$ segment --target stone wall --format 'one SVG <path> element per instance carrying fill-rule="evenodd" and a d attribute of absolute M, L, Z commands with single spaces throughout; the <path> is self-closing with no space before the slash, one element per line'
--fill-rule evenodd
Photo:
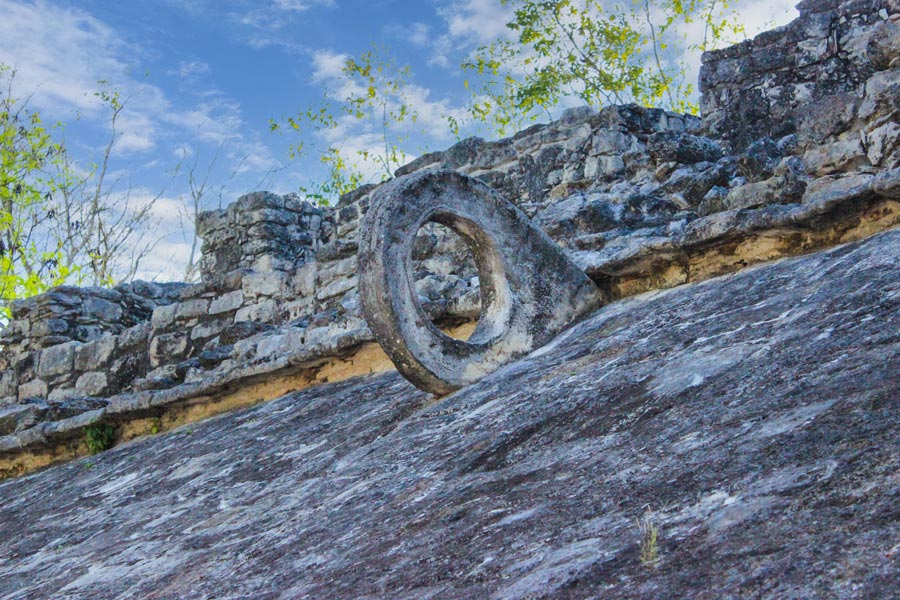
<path fill-rule="evenodd" d="M 900 152 L 896 130 L 900 117 L 899 13 L 895 2 L 802 2 L 799 20 L 732 48 L 705 55 L 702 76 L 704 118 L 633 106 L 569 110 L 561 119 L 494 142 L 469 138 L 442 152 L 429 153 L 398 170 L 398 175 L 434 168 L 452 168 L 484 180 L 531 217 L 613 298 L 702 279 L 762 261 L 855 239 L 900 224 Z M 161 414 L 169 407 L 208 401 L 279 374 L 311 382 L 300 374 L 356 352 L 373 338 L 360 314 L 356 270 L 357 230 L 375 185 L 346 194 L 334 207 L 316 207 L 294 196 L 255 192 L 224 209 L 203 214 L 197 228 L 203 239 L 202 282 L 191 285 L 134 284 L 111 291 L 64 288 L 14 305 L 13 320 L 0 337 L 0 457 L 18 456 L 25 449 L 72 443 L 85 425 L 100 420 L 115 423 Z M 414 246 L 417 288 L 423 308 L 442 327 L 471 323 L 480 311 L 478 276 L 461 241 L 444 228 L 427 225 Z"/>
<path fill-rule="evenodd" d="M 762 137 L 779 138 L 803 130 L 810 131 L 812 121 L 820 124 L 819 134 L 825 137 L 848 128 L 860 98 L 865 94 L 870 79 L 876 72 L 890 68 L 897 55 L 897 38 L 896 25 L 900 4 L 897 0 L 804 0 L 797 5 L 801 17 L 787 25 L 764 33 L 751 40 L 704 55 L 700 77 L 701 105 L 707 135 L 729 141 L 735 150 L 742 150 Z"/>

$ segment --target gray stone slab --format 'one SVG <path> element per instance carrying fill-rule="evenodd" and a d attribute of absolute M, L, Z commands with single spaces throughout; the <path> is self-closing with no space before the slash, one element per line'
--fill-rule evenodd
<path fill-rule="evenodd" d="M 326 385 L 13 480 L 0 482 L 0 597 L 5 598 L 472 598 L 893 598 L 900 584 L 897 472 L 900 419 L 900 231 L 858 243 L 697 284 L 611 303 L 549 344 L 437 403 L 394 373 Z M 640 518 L 658 525 L 657 561 L 642 564 Z M 37 428 L 0 439 L 0 446 L 38 440 L 43 433 Z M 148 396 L 135 395 L 131 408 L 147 406 Z M 51 433 L 61 436 L 76 420 Z"/>

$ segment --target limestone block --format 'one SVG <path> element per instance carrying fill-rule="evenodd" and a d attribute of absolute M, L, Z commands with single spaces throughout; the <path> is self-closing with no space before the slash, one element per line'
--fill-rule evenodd
<path fill-rule="evenodd" d="M 118 304 L 105 299 L 96 297 L 91 295 L 86 297 L 83 302 L 83 311 L 85 315 L 89 315 L 96 318 L 110 323 L 114 323 L 120 320 L 123 314 L 122 306 Z"/>
<path fill-rule="evenodd" d="M 874 73 L 866 82 L 865 95 L 858 109 L 858 117 L 864 121 L 871 122 L 894 113 L 900 103 L 900 68 Z"/>
<path fill-rule="evenodd" d="M 261 302 L 241 308 L 235 315 L 234 322 L 237 323 L 243 321 L 255 321 L 268 323 L 274 321 L 276 313 L 277 302 L 272 299 L 268 299 Z"/>
<path fill-rule="evenodd" d="M 879 172 L 875 177 L 872 186 L 874 192 L 883 197 L 896 199 L 900 199 L 900 168 L 893 169 Z"/>
<path fill-rule="evenodd" d="M 48 388 L 46 382 L 40 379 L 34 379 L 18 386 L 18 398 L 21 401 L 31 398 L 47 398 Z"/>
<path fill-rule="evenodd" d="M 854 133 L 850 136 L 830 143 L 812 146 L 803 156 L 803 165 L 807 172 L 817 176 L 822 176 L 847 170 L 860 160 L 868 160 L 859 135 Z"/>
<path fill-rule="evenodd" d="M 69 332 L 69 325 L 67 321 L 63 319 L 50 318 L 35 322 L 34 324 L 30 326 L 30 334 L 35 337 L 65 334 Z"/>
<path fill-rule="evenodd" d="M 195 326 L 191 332 L 191 339 L 194 340 L 208 339 L 220 333 L 231 324 L 231 319 L 219 319 L 210 321 L 202 322 Z"/>
<path fill-rule="evenodd" d="M 70 373 L 73 369 L 75 350 L 82 343 L 73 341 L 43 349 L 38 360 L 37 374 L 42 377 L 47 377 L 61 375 Z"/>
<path fill-rule="evenodd" d="M 205 315 L 208 313 L 210 302 L 209 300 L 201 298 L 191 300 L 175 304 L 175 319 L 188 319 Z"/>
<path fill-rule="evenodd" d="M 269 254 L 264 254 L 257 257 L 250 266 L 253 271 L 260 272 L 283 271 L 288 271 L 292 266 L 293 261 Z"/>
<path fill-rule="evenodd" d="M 42 408 L 35 404 L 27 404 L 25 405 L 16 405 L 4 407 L 0 406 L 0 435 L 8 435 L 34 425 Z"/>
<path fill-rule="evenodd" d="M 357 265 L 357 260 L 355 255 L 346 258 L 325 263 L 320 263 L 317 274 L 317 280 L 320 285 L 327 284 L 332 281 L 341 277 L 347 276 L 355 273 Z"/>
<path fill-rule="evenodd" d="M 149 347 L 149 357 L 151 366 L 155 368 L 161 365 L 176 362 L 182 358 L 188 349 L 188 333 L 181 331 L 162 335 L 152 338 Z"/>
<path fill-rule="evenodd" d="M 151 323 L 145 322 L 125 330 L 118 337 L 118 346 L 120 349 L 125 348 L 129 348 L 137 346 L 145 347 L 148 342 L 150 334 L 153 329 Z"/>
<path fill-rule="evenodd" d="M 722 201 L 722 209 L 727 210 L 732 210 L 753 208 L 770 204 L 775 200 L 775 191 L 770 181 L 766 181 L 754 182 L 741 185 L 730 190 Z"/>
<path fill-rule="evenodd" d="M 632 146 L 636 139 L 629 134 L 616 130 L 599 130 L 592 139 L 590 151 L 592 155 L 607 154 L 616 155 L 628 151 Z"/>
<path fill-rule="evenodd" d="M 242 226 L 250 226 L 259 223 L 268 223 L 280 225 L 287 225 L 297 221 L 296 215 L 290 211 L 276 208 L 262 208 L 255 210 L 242 212 L 237 215 L 236 224 Z"/>
<path fill-rule="evenodd" d="M 857 97 L 855 93 L 841 93 L 828 95 L 814 102 L 804 105 L 798 110 L 797 131 L 798 139 L 802 147 L 807 147 L 820 144 L 850 129 L 856 116 L 857 104 Z"/>
<path fill-rule="evenodd" d="M 865 137 L 867 150 L 867 157 L 872 165 L 881 165 L 889 167 L 893 167 L 897 166 L 896 161 L 890 159 L 894 150 L 900 145 L 900 125 L 896 122 L 891 121 L 880 126 L 868 132 Z M 896 155 L 892 157 L 896 159 Z M 888 158 L 887 162 L 884 158 Z"/>
<path fill-rule="evenodd" d="M 73 398 L 79 397 L 79 392 L 73 387 L 58 387 L 50 391 L 46 399 L 50 402 L 59 402 Z"/>
<path fill-rule="evenodd" d="M 339 222 L 336 227 L 336 231 L 338 236 L 345 237 L 349 237 L 356 232 L 359 225 L 359 221 L 357 220 L 347 222 Z"/>
<path fill-rule="evenodd" d="M 98 371 L 91 371 L 81 375 L 76 382 L 75 388 L 78 394 L 88 396 L 102 396 L 107 390 L 108 382 L 106 373 Z"/>
<path fill-rule="evenodd" d="M 808 184 L 802 199 L 803 204 L 818 206 L 825 210 L 838 203 L 854 198 L 865 196 L 873 193 L 873 184 L 874 178 L 871 174 L 859 173 L 842 177 L 836 176 L 824 177 L 814 180 Z"/>
<path fill-rule="evenodd" d="M 256 357 L 260 359 L 266 359 L 271 358 L 277 355 L 287 354 L 300 348 L 305 343 L 305 329 L 289 329 L 284 333 L 276 335 L 267 336 L 260 340 L 256 348 Z"/>
<path fill-rule="evenodd" d="M 213 238 L 212 233 L 227 229 L 229 226 L 229 221 L 226 211 L 222 209 L 205 211 L 200 214 L 196 224 L 197 234 L 208 244 Z"/>
<path fill-rule="evenodd" d="M 95 370 L 106 366 L 117 346 L 117 337 L 113 336 L 104 336 L 76 348 L 74 360 L 74 369 L 79 372 Z"/>
<path fill-rule="evenodd" d="M 338 295 L 342 295 L 357 285 L 357 277 L 353 277 L 336 279 L 330 283 L 318 289 L 315 297 L 320 300 L 324 300 Z"/>
<path fill-rule="evenodd" d="M 549 341 L 572 322 L 587 315 L 603 302 L 603 293 L 559 248 L 518 209 L 480 181 L 450 170 L 420 172 L 393 180 L 374 192 L 371 207 L 364 220 L 359 239 L 359 291 L 364 316 L 376 339 L 400 371 L 412 384 L 432 393 L 445 394 L 476 381 L 506 363 Z M 450 228 L 466 240 L 478 268 L 483 311 L 477 326 L 468 341 L 456 340 L 440 332 L 424 312 L 412 279 L 412 243 L 423 224 L 434 221 Z"/>
<path fill-rule="evenodd" d="M 280 318 L 285 322 L 289 322 L 308 315 L 312 312 L 314 302 L 314 298 L 308 297 L 302 297 L 299 299 L 281 304 L 278 309 L 280 314 Z"/>
<path fill-rule="evenodd" d="M 237 290 L 223 294 L 212 300 L 209 307 L 209 315 L 215 315 L 236 310 L 243 304 L 244 298 L 244 294 L 242 290 Z"/>
<path fill-rule="evenodd" d="M 16 396 L 18 386 L 16 373 L 14 370 L 0 371 L 0 397 Z"/>
<path fill-rule="evenodd" d="M 171 304 L 154 308 L 151 320 L 151 324 L 153 328 L 159 330 L 168 328 L 175 321 L 178 304 Z"/>
<path fill-rule="evenodd" d="M 658 163 L 672 161 L 684 164 L 691 164 L 704 161 L 713 162 L 722 157 L 722 150 L 717 142 L 707 138 L 681 132 L 663 131 L 652 135 L 648 142 L 648 151 L 651 158 Z"/>
<path fill-rule="evenodd" d="M 318 266 L 318 262 L 315 261 L 305 264 L 296 270 L 291 280 L 291 291 L 295 294 L 302 297 L 307 297 L 312 296 L 315 290 L 315 285 Z"/>
<path fill-rule="evenodd" d="M 248 297 L 253 298 L 262 296 L 271 297 L 283 297 L 287 289 L 287 281 L 288 277 L 287 273 L 280 271 L 271 271 L 267 272 L 253 272 L 249 273 L 243 277 L 242 284 L 243 294 Z"/>
<path fill-rule="evenodd" d="M 893 21 L 884 21 L 875 28 L 868 40 L 866 51 L 868 58 L 877 69 L 886 69 L 897 65 L 897 61 L 900 56 L 900 24 Z"/>

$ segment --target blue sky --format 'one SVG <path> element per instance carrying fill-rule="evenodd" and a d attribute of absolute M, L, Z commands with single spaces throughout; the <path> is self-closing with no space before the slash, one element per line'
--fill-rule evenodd
<path fill-rule="evenodd" d="M 426 133 L 416 138 L 411 155 L 421 148 L 442 149 L 455 141 L 442 125 L 442 114 L 459 114 L 468 100 L 458 65 L 477 46 L 504 34 L 509 10 L 495 0 L 143 0 L 0 0 L 0 61 L 16 67 L 15 94 L 30 97 L 30 105 L 47 119 L 63 121 L 68 147 L 87 164 L 109 138 L 106 115 L 93 94 L 102 78 L 129 100 L 121 119 L 112 168 L 136 193 L 152 196 L 165 189 L 154 210 L 163 238 L 138 275 L 163 280 L 178 277 L 188 249 L 183 207 L 186 201 L 185 165 L 195 161 L 201 171 L 219 151 L 219 156 L 210 175 L 209 209 L 254 189 L 291 192 L 322 175 L 314 159 L 288 160 L 287 149 L 297 139 L 269 132 L 269 121 L 293 115 L 321 98 L 324 87 L 339 88 L 338 68 L 344 55 L 356 56 L 375 45 L 389 48 L 399 62 L 411 65 L 412 79 L 406 92 L 414 101 Z M 794 18 L 793 0 L 744 0 L 740 12 L 750 34 Z M 365 124 L 340 130 L 346 148 L 364 148 L 373 141 Z M 173 179 L 171 174 L 180 161 L 183 169 Z"/>

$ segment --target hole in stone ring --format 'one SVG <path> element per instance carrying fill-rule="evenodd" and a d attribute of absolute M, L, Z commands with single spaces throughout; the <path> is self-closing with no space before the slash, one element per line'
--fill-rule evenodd
<path fill-rule="evenodd" d="M 474 331 L 482 310 L 480 279 L 471 249 L 464 238 L 452 229 L 431 219 L 423 225 L 416 234 L 412 247 L 412 272 L 413 282 L 419 305 L 437 328 L 454 339 L 467 340 Z"/>

